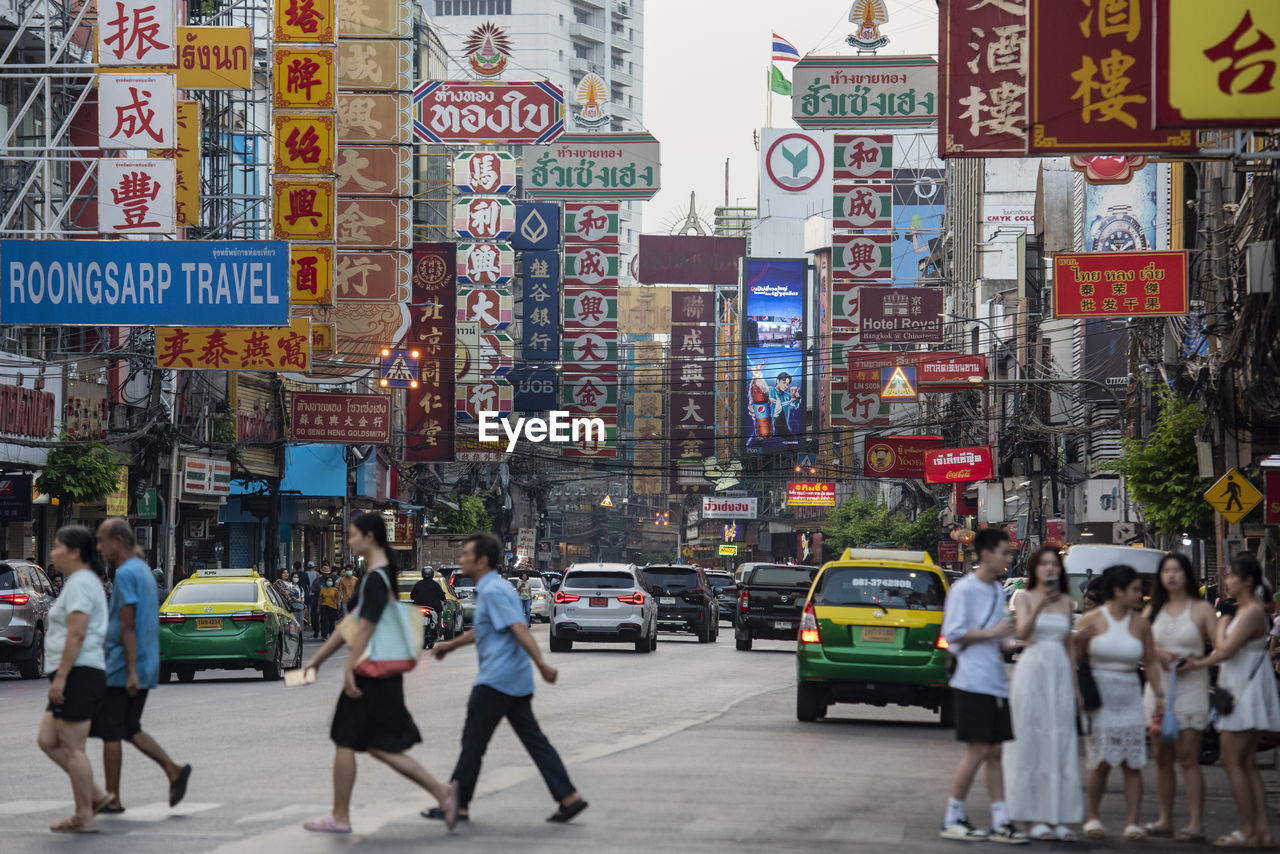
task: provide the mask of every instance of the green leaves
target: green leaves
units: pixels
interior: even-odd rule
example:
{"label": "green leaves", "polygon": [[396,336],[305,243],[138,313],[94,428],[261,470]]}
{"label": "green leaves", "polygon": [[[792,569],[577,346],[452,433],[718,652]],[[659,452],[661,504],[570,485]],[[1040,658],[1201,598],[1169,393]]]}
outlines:
{"label": "green leaves", "polygon": [[483,497],[477,496],[461,496],[458,500],[459,509],[455,510],[441,504],[435,512],[436,526],[442,533],[469,534],[479,531],[493,531],[493,523],[485,508]]}
{"label": "green leaves", "polygon": [[867,499],[852,497],[828,514],[823,530],[827,545],[838,552],[848,548],[864,547],[869,544],[891,542],[903,549],[936,551],[938,516],[936,507],[920,512],[914,519],[904,513],[892,513],[882,499]]}
{"label": "green leaves", "polygon": [[[35,482],[39,490],[65,503],[80,504],[96,504],[116,490],[118,478],[122,466],[116,453],[98,441],[91,441],[87,443],[66,445],[51,450],[43,470]],[[74,441],[64,430],[60,437],[63,442]]]}

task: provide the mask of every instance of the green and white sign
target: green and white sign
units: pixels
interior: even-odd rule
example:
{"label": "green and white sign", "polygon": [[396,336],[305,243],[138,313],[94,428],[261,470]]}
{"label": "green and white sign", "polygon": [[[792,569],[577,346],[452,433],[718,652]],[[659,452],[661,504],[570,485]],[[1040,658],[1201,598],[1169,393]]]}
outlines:
{"label": "green and white sign", "polygon": [[572,329],[595,329],[599,327],[616,332],[618,315],[618,299],[614,288],[607,293],[592,289],[574,289],[566,291],[564,302],[564,327],[566,331]]}
{"label": "green and white sign", "polygon": [[656,138],[646,132],[631,133],[563,135],[554,144],[525,146],[523,152],[523,185],[527,193],[534,198],[569,199],[651,199],[660,188],[660,146]]}

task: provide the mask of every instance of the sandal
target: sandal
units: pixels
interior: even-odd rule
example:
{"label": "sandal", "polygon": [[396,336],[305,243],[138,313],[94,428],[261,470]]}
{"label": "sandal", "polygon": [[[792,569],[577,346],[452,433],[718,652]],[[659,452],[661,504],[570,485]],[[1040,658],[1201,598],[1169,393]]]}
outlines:
{"label": "sandal", "polygon": [[449,783],[449,790],[450,794],[442,801],[440,806],[443,813],[443,819],[446,827],[449,831],[453,830],[457,823],[458,819],[457,788],[457,784],[456,781]]}
{"label": "sandal", "polygon": [[1206,837],[1204,833],[1191,830],[1188,826],[1178,830],[1174,837],[1175,841],[1184,842],[1206,842]]}
{"label": "sandal", "polygon": [[1055,836],[1058,841],[1067,842],[1076,842],[1077,838],[1071,829],[1065,825],[1057,825],[1054,829]]}
{"label": "sandal", "polygon": [[1031,839],[1041,841],[1053,841],[1057,838],[1053,829],[1047,823],[1036,823],[1028,830],[1028,835]]}
{"label": "sandal", "polygon": [[1083,824],[1083,831],[1086,837],[1092,839],[1105,839],[1107,835],[1103,823],[1098,819],[1092,819]]}
{"label": "sandal", "polygon": [[181,801],[185,795],[188,783],[192,770],[191,765],[187,764],[182,767],[178,776],[171,784],[169,790],[169,807],[176,807]]}
{"label": "sandal", "polygon": [[83,824],[77,817],[74,816],[49,827],[50,831],[56,833],[69,833],[76,834],[99,833],[99,828],[94,824]]}
{"label": "sandal", "polygon": [[1152,822],[1144,825],[1143,828],[1147,836],[1151,837],[1166,838],[1174,836],[1172,828],[1164,828],[1159,826],[1158,823]]}
{"label": "sandal", "polygon": [[93,804],[93,809],[94,815],[105,812],[109,814],[116,814],[124,812],[124,807],[109,808],[109,804],[116,799],[116,795],[112,793],[106,793],[103,798]]}
{"label": "sandal", "polygon": [[588,804],[584,799],[580,799],[568,805],[561,805],[555,813],[548,817],[546,821],[550,823],[567,823],[587,808]]}
{"label": "sandal", "polygon": [[1131,825],[1124,827],[1123,836],[1126,840],[1133,841],[1145,840],[1147,837],[1147,832],[1143,827],[1136,825]]}
{"label": "sandal", "polygon": [[1217,838],[1213,843],[1215,847],[1251,847],[1243,833],[1239,830],[1234,830],[1228,835]]}
{"label": "sandal", "polygon": [[332,814],[327,814],[319,819],[314,819],[303,824],[304,829],[315,833],[347,834],[351,833],[352,829],[350,825],[337,823]]}

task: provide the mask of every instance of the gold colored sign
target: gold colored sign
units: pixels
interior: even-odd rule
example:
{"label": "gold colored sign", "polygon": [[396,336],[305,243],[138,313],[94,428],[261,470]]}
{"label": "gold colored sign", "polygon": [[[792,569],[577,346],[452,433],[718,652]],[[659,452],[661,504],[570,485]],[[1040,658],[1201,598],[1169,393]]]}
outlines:
{"label": "gold colored sign", "polygon": [[175,160],[176,174],[175,207],[175,221],[178,226],[198,227],[200,223],[200,146],[201,132],[199,119],[200,115],[200,105],[198,101],[178,101],[176,109],[176,148],[169,150],[155,150],[148,152],[151,158],[166,158]]}
{"label": "gold colored sign", "polygon": [[386,248],[408,250],[412,245],[412,210],[409,199],[404,198],[360,197],[356,198],[339,198],[337,207],[335,240],[344,247]]}
{"label": "gold colored sign", "polygon": [[177,30],[177,84],[179,88],[204,89],[251,89],[253,85],[253,35],[250,27],[225,27],[179,26]]}
{"label": "gold colored sign", "polygon": [[288,326],[244,327],[176,327],[162,326],[156,328],[156,361],[159,366],[177,370],[285,370],[308,371],[310,366],[311,339],[310,318],[293,318]]}
{"label": "gold colored sign", "polygon": [[277,113],[273,115],[274,125],[274,161],[276,174],[301,174],[324,175],[333,174],[336,145],[336,117],[331,114],[303,114]]}
{"label": "gold colored sign", "polygon": [[336,76],[335,49],[331,47],[275,47],[273,55],[273,104],[275,108],[315,109],[328,110],[334,108],[336,93]]}
{"label": "gold colored sign", "polygon": [[1165,97],[1157,106],[1157,117],[1163,127],[1176,121],[1220,127],[1275,127],[1280,121],[1280,5],[1271,0],[1221,0],[1209,6],[1183,2],[1166,2],[1160,12],[1168,18],[1160,24],[1159,39],[1168,41],[1157,46],[1157,86],[1166,88]]}
{"label": "gold colored sign", "polygon": [[322,354],[333,354],[335,345],[336,332],[334,323],[311,323],[312,351],[313,357]]}
{"label": "gold colored sign", "polygon": [[333,245],[290,245],[289,296],[290,305],[333,305],[334,249]]}
{"label": "gold colored sign", "polygon": [[339,141],[344,144],[351,143],[381,143],[408,144],[414,142],[411,96],[403,94],[383,94],[343,93],[338,96],[337,103]]}
{"label": "gold colored sign", "polygon": [[334,24],[336,16],[335,0],[276,0],[274,7],[274,37],[276,42],[333,43],[336,34]]}
{"label": "gold colored sign", "polygon": [[412,34],[412,18],[413,4],[392,0],[338,0],[338,34],[344,40],[350,37],[381,38],[409,38]]}
{"label": "gold colored sign", "polygon": [[273,188],[273,233],[275,239],[307,241],[332,241],[334,233],[335,198],[333,180],[312,180],[276,179]]}
{"label": "gold colored sign", "polygon": [[411,42],[404,40],[366,39],[343,39],[338,46],[337,62],[338,72],[338,85],[341,90],[380,90],[401,91],[413,88]]}
{"label": "gold colored sign", "polygon": [[339,197],[364,196],[411,195],[413,178],[411,153],[412,149],[406,146],[354,146],[344,145],[337,153],[336,172],[337,176],[336,187]]}

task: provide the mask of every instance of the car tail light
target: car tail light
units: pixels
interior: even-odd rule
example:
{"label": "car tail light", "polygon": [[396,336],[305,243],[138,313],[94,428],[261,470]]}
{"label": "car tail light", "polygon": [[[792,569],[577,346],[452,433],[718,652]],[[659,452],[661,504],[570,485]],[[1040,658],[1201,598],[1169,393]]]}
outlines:
{"label": "car tail light", "polygon": [[739,596],[739,610],[743,613],[747,613],[748,609],[749,591],[744,589]]}
{"label": "car tail light", "polygon": [[618,600],[620,603],[636,605],[643,605],[645,600],[643,592],[634,592],[636,593],[619,596]]}
{"label": "car tail light", "polygon": [[557,591],[554,596],[554,604],[564,604],[579,601],[581,597],[577,595],[564,593],[560,591]]}
{"label": "car tail light", "polygon": [[260,610],[240,612],[231,615],[232,622],[265,622],[267,617],[267,612]]}
{"label": "car tail light", "polygon": [[159,622],[163,624],[172,624],[185,622],[186,618],[184,615],[168,613],[163,613],[159,615]]}
{"label": "car tail light", "polygon": [[0,596],[0,603],[16,606],[20,606],[25,605],[29,602],[30,598],[29,594],[6,594]]}
{"label": "car tail light", "polygon": [[820,633],[816,617],[816,613],[812,603],[807,603],[804,609],[802,616],[799,639],[802,644],[812,644],[821,643]]}
{"label": "car tail light", "polygon": [[946,636],[939,635],[935,645],[935,648],[939,650],[949,650],[949,643],[945,637]]}
{"label": "car tail light", "polygon": [[430,609],[425,607],[421,607],[420,609],[423,614],[426,614],[430,612]]}

